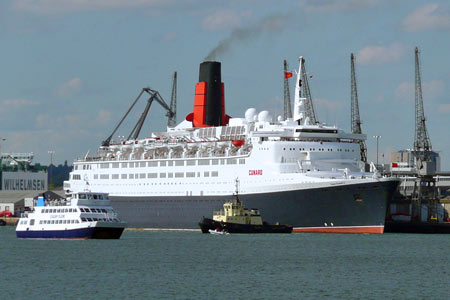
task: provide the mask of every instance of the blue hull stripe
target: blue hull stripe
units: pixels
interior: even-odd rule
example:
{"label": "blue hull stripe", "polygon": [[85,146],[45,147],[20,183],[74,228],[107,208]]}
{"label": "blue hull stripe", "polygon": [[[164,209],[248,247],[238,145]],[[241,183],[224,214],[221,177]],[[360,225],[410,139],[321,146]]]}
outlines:
{"label": "blue hull stripe", "polygon": [[16,231],[16,236],[19,238],[56,238],[79,239],[85,239],[90,238],[93,234],[95,228],[79,228],[81,229],[65,230],[43,231]]}

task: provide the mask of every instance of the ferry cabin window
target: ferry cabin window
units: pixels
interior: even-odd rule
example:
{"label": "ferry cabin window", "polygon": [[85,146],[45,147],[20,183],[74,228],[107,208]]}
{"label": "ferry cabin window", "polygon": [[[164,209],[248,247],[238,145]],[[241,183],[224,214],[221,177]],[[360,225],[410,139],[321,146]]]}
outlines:
{"label": "ferry cabin window", "polygon": [[218,165],[218,160],[216,159],[212,159],[212,165]]}
{"label": "ferry cabin window", "polygon": [[100,177],[100,179],[109,179],[109,174],[101,174]]}
{"label": "ferry cabin window", "polygon": [[86,199],[86,194],[79,194],[79,199]]}
{"label": "ferry cabin window", "polygon": [[186,177],[195,177],[195,172],[186,172]]}
{"label": "ferry cabin window", "polygon": [[212,177],[218,177],[218,171],[212,171],[211,174]]}
{"label": "ferry cabin window", "polygon": [[227,164],[230,165],[237,164],[237,160],[235,159],[227,159]]}
{"label": "ferry cabin window", "polygon": [[127,168],[128,164],[129,163],[121,163],[121,167],[123,168]]}
{"label": "ferry cabin window", "polygon": [[162,178],[166,178],[166,173],[160,173],[160,176],[158,177]]}
{"label": "ferry cabin window", "polygon": [[119,179],[119,174],[112,174],[112,179]]}
{"label": "ferry cabin window", "polygon": [[146,162],[140,162],[140,167],[146,167]]}
{"label": "ferry cabin window", "polygon": [[175,166],[184,166],[184,161],[182,160],[178,161],[175,161]]}
{"label": "ferry cabin window", "polygon": [[81,218],[82,222],[86,222],[88,220],[85,218]]}
{"label": "ferry cabin window", "polygon": [[204,173],[204,177],[209,177],[209,171],[205,171]]}
{"label": "ferry cabin window", "polygon": [[166,166],[166,161],[161,161],[160,164],[161,168],[163,166]]}
{"label": "ferry cabin window", "polygon": [[112,168],[119,168],[119,163],[112,163]]}
{"label": "ferry cabin window", "polygon": [[239,159],[239,164],[245,164],[245,159]]}
{"label": "ferry cabin window", "polygon": [[150,161],[152,162],[148,162],[148,166],[151,167],[157,167],[158,166],[158,162],[156,161]]}
{"label": "ferry cabin window", "polygon": [[109,168],[109,163],[101,163],[100,166],[100,168],[104,169],[105,168]]}
{"label": "ferry cabin window", "polygon": [[129,179],[134,179],[134,174],[129,174]]}
{"label": "ferry cabin window", "polygon": [[129,165],[130,168],[134,168],[134,163],[132,162],[130,162]]}
{"label": "ferry cabin window", "polygon": [[168,173],[168,178],[173,178],[173,173],[169,172],[171,173]]}
{"label": "ferry cabin window", "polygon": [[187,160],[186,163],[187,166],[194,166],[196,161],[194,160]]}
{"label": "ferry cabin window", "polygon": [[140,180],[141,179],[145,178],[145,173],[140,173],[139,176]]}
{"label": "ferry cabin window", "polygon": [[127,179],[127,174],[121,174],[121,179]]}
{"label": "ferry cabin window", "polygon": [[94,179],[98,179],[98,174],[94,174]]}
{"label": "ferry cabin window", "polygon": [[184,177],[184,173],[180,172],[176,172],[175,174],[175,178],[180,178]]}
{"label": "ferry cabin window", "polygon": [[173,161],[168,161],[167,164],[169,166],[173,166]]}
{"label": "ferry cabin window", "polygon": [[148,178],[157,178],[157,173],[148,173]]}
{"label": "ferry cabin window", "polygon": [[85,212],[85,209],[84,208],[80,208],[80,212]]}

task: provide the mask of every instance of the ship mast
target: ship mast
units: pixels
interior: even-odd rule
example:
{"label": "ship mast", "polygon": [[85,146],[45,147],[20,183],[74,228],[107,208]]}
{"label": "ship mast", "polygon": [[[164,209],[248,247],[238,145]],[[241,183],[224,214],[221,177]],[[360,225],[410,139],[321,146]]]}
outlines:
{"label": "ship mast", "polygon": [[305,66],[305,59],[301,56],[299,59],[299,69],[297,73],[297,77],[295,89],[294,114],[294,120],[303,125],[314,124],[318,123],[316,116],[308,82],[308,78]]}
{"label": "ship mast", "polygon": [[290,96],[289,83],[289,79],[292,75],[292,73],[288,72],[288,65],[286,60],[284,60],[284,120],[287,120],[288,118],[292,118],[292,113]]}

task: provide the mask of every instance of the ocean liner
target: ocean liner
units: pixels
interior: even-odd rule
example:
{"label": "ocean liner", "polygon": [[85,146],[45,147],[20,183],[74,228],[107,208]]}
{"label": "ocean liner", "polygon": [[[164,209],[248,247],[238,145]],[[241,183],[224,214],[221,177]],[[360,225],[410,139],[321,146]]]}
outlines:
{"label": "ocean liner", "polygon": [[196,86],[193,112],[177,125],[169,126],[166,132],[155,132],[145,138],[138,138],[139,131],[129,138],[115,142],[109,139],[101,145],[94,156],[86,156],[75,161],[69,180],[63,184],[67,194],[86,190],[109,193],[112,205],[121,217],[131,227],[164,228],[197,228],[199,219],[221,208],[234,192],[234,185],[236,178],[241,181],[240,198],[250,207],[257,207],[262,211],[267,222],[293,225],[294,232],[383,233],[387,204],[398,184],[398,179],[381,177],[377,172],[371,173],[365,172],[365,166],[360,157],[360,142],[366,139],[365,134],[351,134],[311,119],[308,113],[308,99],[301,91],[304,58],[300,58],[296,81],[293,117],[274,121],[268,111],[257,112],[254,108],[247,109],[243,118],[231,117],[225,113],[224,85],[221,80],[221,62],[204,62],[200,64],[199,81]]}

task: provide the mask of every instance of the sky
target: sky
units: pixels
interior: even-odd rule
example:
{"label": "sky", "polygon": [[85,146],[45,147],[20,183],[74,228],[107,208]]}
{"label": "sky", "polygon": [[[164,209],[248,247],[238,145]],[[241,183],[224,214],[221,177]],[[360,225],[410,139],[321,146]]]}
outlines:
{"label": "sky", "polygon": [[[318,120],[350,131],[350,52],[356,55],[356,72],[362,129],[367,136],[368,159],[376,162],[376,139],[372,137],[379,134],[379,161],[389,163],[391,152],[413,147],[414,138],[414,47],[419,47],[424,105],[427,127],[433,149],[441,152],[442,170],[450,170],[450,59],[450,1],[332,0],[102,0],[1,0],[0,5],[0,132],[2,152],[34,152],[35,162],[50,163],[49,150],[54,151],[53,162],[58,164],[94,153],[102,141],[107,138],[143,87],[150,87],[159,92],[168,104],[170,99],[173,72],[178,71],[178,97],[177,122],[181,121],[192,111],[195,84],[198,80],[199,64],[206,59],[220,61],[222,65],[222,80],[225,84],[226,113],[234,117],[243,117],[246,109],[269,110],[273,116],[283,115],[283,60],[287,59],[291,71],[298,67],[298,56],[304,56],[308,73],[313,76],[309,82]],[[151,132],[165,130],[167,122],[163,108],[153,104],[140,137],[149,136]],[[116,135],[128,135],[140,115],[146,101],[142,98]],[[291,99],[295,83],[291,80]]]}

